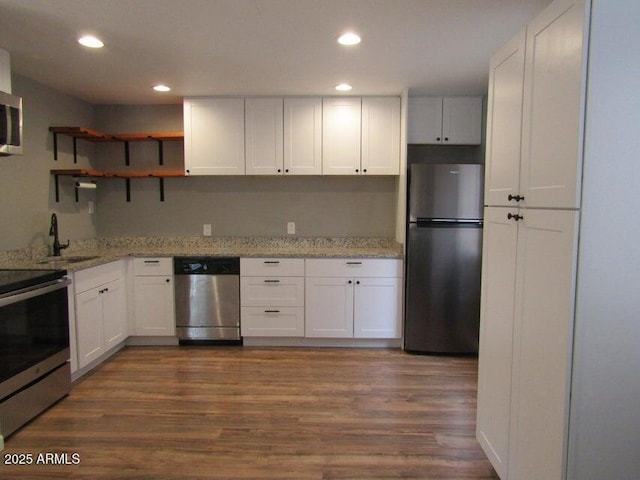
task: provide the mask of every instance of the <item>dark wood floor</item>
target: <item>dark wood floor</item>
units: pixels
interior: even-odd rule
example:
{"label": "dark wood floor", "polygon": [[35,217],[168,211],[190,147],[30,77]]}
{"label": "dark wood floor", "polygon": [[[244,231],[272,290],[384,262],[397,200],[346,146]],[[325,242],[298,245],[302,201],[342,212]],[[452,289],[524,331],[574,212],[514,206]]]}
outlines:
{"label": "dark wood floor", "polygon": [[[439,479],[473,480],[497,478],[474,438],[477,359],[409,355],[397,350],[351,349],[278,349],[187,347],[128,347],[75,384],[70,395],[6,441],[0,478],[183,479]],[[40,453],[68,454],[70,464],[79,457],[79,465],[5,466],[6,454],[31,454],[35,461]]]}

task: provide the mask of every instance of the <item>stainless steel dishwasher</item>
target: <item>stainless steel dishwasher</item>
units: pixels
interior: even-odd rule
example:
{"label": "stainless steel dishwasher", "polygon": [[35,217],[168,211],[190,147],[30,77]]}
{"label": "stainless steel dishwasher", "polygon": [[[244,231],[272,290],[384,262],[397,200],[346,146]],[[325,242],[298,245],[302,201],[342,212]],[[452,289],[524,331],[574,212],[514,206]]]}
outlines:
{"label": "stainless steel dishwasher", "polygon": [[199,344],[241,344],[240,329],[240,285],[239,276],[240,270],[239,257],[174,257],[176,321],[176,330],[180,345]]}

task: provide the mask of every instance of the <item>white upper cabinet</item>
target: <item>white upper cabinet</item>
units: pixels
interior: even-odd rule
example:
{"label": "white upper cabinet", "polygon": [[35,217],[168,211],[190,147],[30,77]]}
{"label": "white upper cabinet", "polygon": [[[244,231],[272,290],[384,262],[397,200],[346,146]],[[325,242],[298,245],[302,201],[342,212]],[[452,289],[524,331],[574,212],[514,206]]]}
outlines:
{"label": "white upper cabinet", "polygon": [[246,175],[275,175],[284,173],[283,160],[283,98],[245,98],[245,125]]}
{"label": "white upper cabinet", "polygon": [[[294,97],[250,98],[186,98],[184,102],[185,175],[398,175],[400,162],[400,97],[334,97],[330,98]],[[452,120],[452,125],[460,123]]]}
{"label": "white upper cabinet", "polygon": [[362,102],[362,152],[361,165],[363,174],[374,175],[398,175],[400,160],[400,99],[396,97],[363,97]]}
{"label": "white upper cabinet", "polygon": [[482,140],[482,97],[451,97],[449,98],[443,98],[442,123],[442,144],[468,145],[481,144]]}
{"label": "white upper cabinet", "polygon": [[501,48],[491,59],[488,98],[487,135],[485,177],[485,204],[492,206],[515,205],[513,198],[519,194],[521,145],[522,108],[523,94],[525,47],[526,35],[524,31]]}
{"label": "white upper cabinet", "polygon": [[298,175],[318,175],[322,173],[322,102],[320,98],[284,98],[284,173]]}
{"label": "white upper cabinet", "polygon": [[528,25],[525,64],[522,154],[520,187],[526,206],[539,207],[575,208],[580,206],[579,190],[581,174],[583,95],[586,76],[584,53],[587,43],[583,38],[587,31],[584,27],[585,5],[580,1],[559,1],[554,3]]}
{"label": "white upper cabinet", "polygon": [[360,173],[361,165],[361,98],[345,97],[343,98],[326,98],[322,99],[323,107],[323,162],[322,173],[326,175],[338,175],[342,174],[351,175]]}
{"label": "white upper cabinet", "polygon": [[407,138],[409,144],[438,144],[442,143],[442,97],[410,97],[408,104]]}
{"label": "white upper cabinet", "polygon": [[232,98],[186,98],[184,102],[184,132],[185,174],[190,175],[240,175],[245,173],[245,150],[244,99]]}
{"label": "white upper cabinet", "polygon": [[476,145],[480,144],[482,140],[482,97],[410,97],[409,101],[408,118],[408,144],[440,144],[459,145],[463,144]]}

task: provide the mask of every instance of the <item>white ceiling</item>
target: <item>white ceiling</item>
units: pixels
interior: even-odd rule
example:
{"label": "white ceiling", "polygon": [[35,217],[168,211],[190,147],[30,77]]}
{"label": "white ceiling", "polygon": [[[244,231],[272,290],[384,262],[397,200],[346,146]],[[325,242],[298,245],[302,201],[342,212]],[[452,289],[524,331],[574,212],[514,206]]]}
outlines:
{"label": "white ceiling", "polygon": [[[0,0],[0,47],[10,52],[12,71],[94,104],[180,103],[185,95],[335,95],[335,84],[346,82],[353,84],[352,95],[398,94],[408,87],[411,94],[451,95],[482,94],[486,92],[489,56],[503,43],[520,30],[525,23],[551,1],[547,0]],[[94,33],[106,43],[102,50],[90,50],[78,45],[75,40],[83,33]],[[338,35],[349,28],[357,31],[363,38],[361,45],[345,48],[336,43]],[[155,83],[165,83],[173,87],[172,93],[158,94],[150,89]]]}

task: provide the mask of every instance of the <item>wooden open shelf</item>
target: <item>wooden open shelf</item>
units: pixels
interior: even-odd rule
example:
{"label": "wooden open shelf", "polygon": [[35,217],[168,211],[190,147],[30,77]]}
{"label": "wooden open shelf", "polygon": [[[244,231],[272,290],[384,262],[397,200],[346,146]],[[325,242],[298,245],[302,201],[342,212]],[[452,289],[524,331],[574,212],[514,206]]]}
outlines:
{"label": "wooden open shelf", "polygon": [[156,178],[179,177],[184,177],[185,175],[184,171],[178,170],[162,170],[126,171],[105,171],[85,169],[54,169],[50,171],[52,175],[61,176],[88,177],[100,177],[123,178],[139,178],[152,177]]}
{"label": "wooden open shelf", "polygon": [[125,150],[125,165],[130,165],[129,142],[150,141],[154,141],[158,142],[159,148],[158,152],[159,164],[163,166],[163,143],[166,141],[179,141],[184,139],[184,132],[178,132],[133,133],[117,134],[109,134],[83,127],[53,126],[48,128],[53,134],[54,161],[58,159],[58,135],[70,136],[73,140],[73,147],[74,163],[77,163],[77,140],[80,139],[93,142],[120,142],[124,144]]}

